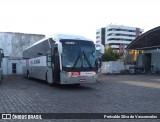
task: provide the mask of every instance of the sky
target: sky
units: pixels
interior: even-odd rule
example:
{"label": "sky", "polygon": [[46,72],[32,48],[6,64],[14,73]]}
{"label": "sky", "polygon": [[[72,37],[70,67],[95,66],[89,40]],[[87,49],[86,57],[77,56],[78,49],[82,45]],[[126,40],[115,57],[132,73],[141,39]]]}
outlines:
{"label": "sky", "polygon": [[27,33],[40,34],[51,35],[59,33],[64,34],[68,34],[81,35],[91,39],[95,41],[96,39],[96,29],[107,26],[107,25],[111,24],[124,25],[134,27],[138,27],[142,28],[145,32],[151,29],[160,25],[160,0],[0,0],[0,32],[16,32]]}

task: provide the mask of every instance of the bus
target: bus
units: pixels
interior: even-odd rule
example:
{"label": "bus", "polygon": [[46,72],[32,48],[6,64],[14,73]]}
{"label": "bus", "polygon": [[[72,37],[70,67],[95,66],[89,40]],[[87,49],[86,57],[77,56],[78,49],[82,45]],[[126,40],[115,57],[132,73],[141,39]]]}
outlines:
{"label": "bus", "polygon": [[58,34],[49,38],[45,38],[35,43],[23,51],[23,55],[24,63],[23,70],[24,74],[28,79],[32,77],[33,78],[44,80],[48,82],[48,84],[52,84],[56,83],[61,84],[74,84],[91,83],[96,82],[98,77],[97,78],[98,68],[98,59],[96,53],[96,49],[95,45],[93,41],[82,36],[70,35]]}
{"label": "bus", "polygon": [[4,58],[3,48],[2,50],[0,47],[0,84],[1,84],[3,77],[2,62],[2,58]]}

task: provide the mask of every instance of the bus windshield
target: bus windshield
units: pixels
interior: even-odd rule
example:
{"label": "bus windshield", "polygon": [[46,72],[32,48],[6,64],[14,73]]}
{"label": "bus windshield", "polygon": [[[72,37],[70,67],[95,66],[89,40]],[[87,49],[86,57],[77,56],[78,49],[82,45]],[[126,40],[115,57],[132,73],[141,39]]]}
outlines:
{"label": "bus windshield", "polygon": [[63,48],[62,59],[62,63],[63,69],[70,69],[74,70],[79,69],[84,70],[82,69],[87,70],[92,69],[92,70],[97,68],[97,64],[96,63],[97,59],[95,49],[94,43],[90,41],[74,40],[64,40],[66,41],[62,42]]}

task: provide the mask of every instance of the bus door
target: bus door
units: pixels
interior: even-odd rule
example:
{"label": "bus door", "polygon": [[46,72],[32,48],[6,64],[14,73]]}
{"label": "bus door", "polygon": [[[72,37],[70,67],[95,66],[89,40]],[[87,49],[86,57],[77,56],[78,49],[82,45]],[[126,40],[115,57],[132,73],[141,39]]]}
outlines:
{"label": "bus door", "polygon": [[56,50],[58,49],[54,50],[53,57],[54,68],[53,69],[53,76],[54,82],[59,83],[60,83],[60,63],[58,50]]}

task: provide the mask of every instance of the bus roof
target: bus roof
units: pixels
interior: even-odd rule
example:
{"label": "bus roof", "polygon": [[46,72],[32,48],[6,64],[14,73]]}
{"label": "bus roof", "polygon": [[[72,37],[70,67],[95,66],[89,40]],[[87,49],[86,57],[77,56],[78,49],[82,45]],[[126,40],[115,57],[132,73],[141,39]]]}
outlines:
{"label": "bus roof", "polygon": [[55,34],[55,35],[48,37],[42,39],[33,44],[27,48],[24,50],[26,50],[44,41],[50,38],[51,38],[58,43],[61,39],[69,39],[80,40],[93,41],[90,39],[86,38],[82,36],[76,35],[62,34]]}
{"label": "bus roof", "polygon": [[87,38],[83,36],[76,35],[62,34],[56,34],[52,36],[52,39],[58,41],[62,39],[70,39],[79,40],[83,40],[92,41],[92,40]]}

